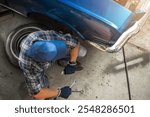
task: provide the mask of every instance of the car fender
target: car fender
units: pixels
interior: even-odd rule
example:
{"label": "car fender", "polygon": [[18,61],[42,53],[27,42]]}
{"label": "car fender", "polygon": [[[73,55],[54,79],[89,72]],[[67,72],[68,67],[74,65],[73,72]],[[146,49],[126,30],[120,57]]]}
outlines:
{"label": "car fender", "polygon": [[83,40],[85,40],[85,37],[74,27],[72,25],[61,18],[57,16],[52,14],[53,13],[45,13],[47,12],[43,13],[39,12],[32,12],[34,11],[30,12],[26,15],[29,17],[34,19],[35,17],[37,19],[38,16],[38,19],[41,18],[44,24],[46,21],[46,23],[51,20],[51,21],[55,21],[59,23],[58,24],[61,26],[64,26],[66,28],[70,31],[74,33],[72,34],[75,34],[75,36]]}

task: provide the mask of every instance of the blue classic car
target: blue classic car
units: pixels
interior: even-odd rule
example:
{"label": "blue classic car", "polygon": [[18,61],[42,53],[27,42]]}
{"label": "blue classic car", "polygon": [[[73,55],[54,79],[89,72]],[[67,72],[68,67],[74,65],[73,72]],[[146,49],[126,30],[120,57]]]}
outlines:
{"label": "blue classic car", "polygon": [[[53,29],[64,32],[64,33],[69,32],[75,37],[86,41],[98,48],[104,51],[115,52],[121,49],[121,48],[127,41],[131,36],[139,31],[142,26],[141,24],[145,21],[148,16],[147,10],[144,16],[138,22],[134,21],[134,13],[133,13],[124,7],[120,5],[112,0],[1,0],[0,5],[12,10],[26,17],[30,17],[39,20],[40,25],[29,24],[20,27],[13,31],[8,37],[6,45],[6,51],[13,64],[15,63],[18,57],[19,49],[19,45],[22,40],[30,33],[37,30]],[[52,27],[44,27],[40,24],[44,25],[47,24]]]}

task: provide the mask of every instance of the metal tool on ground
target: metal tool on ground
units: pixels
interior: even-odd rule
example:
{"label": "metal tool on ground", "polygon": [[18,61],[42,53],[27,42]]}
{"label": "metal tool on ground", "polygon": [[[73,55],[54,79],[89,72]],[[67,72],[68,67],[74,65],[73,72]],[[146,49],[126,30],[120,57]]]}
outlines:
{"label": "metal tool on ground", "polygon": [[71,89],[76,83],[76,80],[74,80],[72,84],[70,86]]}
{"label": "metal tool on ground", "polygon": [[71,92],[76,93],[84,94],[83,93],[85,92],[83,90],[77,91],[76,90]]}
{"label": "metal tool on ground", "polygon": [[64,75],[64,71],[63,72],[62,70],[61,75]]}
{"label": "metal tool on ground", "polygon": [[[74,93],[78,93],[83,94],[85,92],[83,90],[77,91],[79,90],[75,90],[71,91]],[[71,89],[76,83],[76,80],[74,80],[72,84],[70,86]]]}

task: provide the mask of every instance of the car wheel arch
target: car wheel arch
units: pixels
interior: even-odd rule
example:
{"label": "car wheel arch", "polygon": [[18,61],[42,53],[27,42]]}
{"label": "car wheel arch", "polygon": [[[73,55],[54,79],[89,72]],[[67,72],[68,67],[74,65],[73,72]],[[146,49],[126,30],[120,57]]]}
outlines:
{"label": "car wheel arch", "polygon": [[56,28],[56,30],[63,31],[61,30],[65,31],[64,30],[66,31],[63,33],[68,33],[68,32],[79,38],[83,40],[85,40],[85,38],[77,29],[67,22],[59,17],[56,16],[52,14],[48,14],[48,15],[43,13],[35,12],[31,12],[27,14],[28,17],[33,19],[40,20],[40,23],[42,20],[44,24],[48,24],[48,23],[52,22],[52,25],[55,25],[52,27],[56,27],[54,26],[58,27],[58,29]]}

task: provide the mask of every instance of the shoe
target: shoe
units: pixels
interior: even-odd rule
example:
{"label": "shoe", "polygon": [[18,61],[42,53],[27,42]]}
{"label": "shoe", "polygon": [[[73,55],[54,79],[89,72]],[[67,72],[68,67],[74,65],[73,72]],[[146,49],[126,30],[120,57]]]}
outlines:
{"label": "shoe", "polygon": [[78,61],[77,60],[76,71],[80,71],[84,69],[80,62]]}
{"label": "shoe", "polygon": [[[67,66],[68,62],[68,61],[61,60],[57,60],[57,65],[61,66],[62,67],[63,67]],[[77,60],[76,71],[80,71],[84,69],[83,68],[80,62],[78,61]]]}

